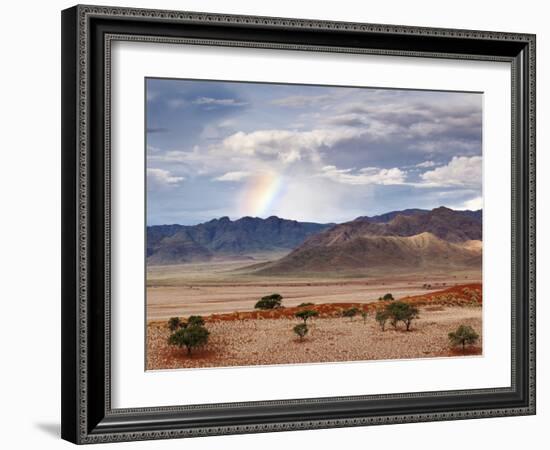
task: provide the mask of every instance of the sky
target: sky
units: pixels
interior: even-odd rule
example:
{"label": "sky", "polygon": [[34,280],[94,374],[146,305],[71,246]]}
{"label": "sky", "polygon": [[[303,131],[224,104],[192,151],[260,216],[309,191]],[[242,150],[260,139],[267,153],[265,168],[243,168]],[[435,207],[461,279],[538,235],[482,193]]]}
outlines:
{"label": "sky", "polygon": [[273,215],[288,219],[324,223],[340,223],[362,216],[410,208],[431,209],[442,205],[456,209],[481,209],[482,203],[482,93],[472,93],[348,87],[163,79],[147,78],[146,85],[147,225],[174,224],[191,225],[226,216],[233,220],[245,216],[266,218]]}

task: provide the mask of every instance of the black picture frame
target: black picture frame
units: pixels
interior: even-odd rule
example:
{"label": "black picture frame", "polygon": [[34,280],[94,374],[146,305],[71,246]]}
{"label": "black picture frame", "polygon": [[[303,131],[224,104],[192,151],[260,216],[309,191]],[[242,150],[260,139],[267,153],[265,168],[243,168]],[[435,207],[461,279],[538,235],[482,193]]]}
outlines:
{"label": "black picture frame", "polygon": [[[535,414],[535,35],[525,34],[244,16],[78,5],[62,12],[62,438],[78,444],[198,436],[461,419]],[[502,388],[287,400],[224,404],[122,409],[111,409],[110,374],[110,128],[110,44],[115,40],[139,40],[162,43],[192,42],[201,45],[239,46],[328,52],[341,52],[510,62],[512,69],[512,208],[510,215],[512,226],[512,361],[511,386]]]}

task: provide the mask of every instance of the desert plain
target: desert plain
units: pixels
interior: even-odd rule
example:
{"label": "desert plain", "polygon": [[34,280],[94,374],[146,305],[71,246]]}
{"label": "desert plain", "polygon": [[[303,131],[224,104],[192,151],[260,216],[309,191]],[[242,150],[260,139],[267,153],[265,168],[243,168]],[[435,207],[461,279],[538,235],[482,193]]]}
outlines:
{"label": "desert plain", "polygon": [[[389,271],[368,274],[350,273],[340,276],[258,277],[239,270],[251,265],[249,260],[222,260],[199,263],[147,267],[147,345],[146,368],[150,370],[186,368],[239,366],[443,357],[482,354],[482,290],[480,270],[435,271],[402,274]],[[188,355],[183,349],[168,345],[169,334],[168,321],[171,317],[185,317],[201,314],[210,333],[208,345]],[[413,323],[410,331],[388,325],[383,332],[375,319],[376,312],[388,302],[378,300],[387,293],[418,308],[420,316]],[[464,352],[449,347],[448,334],[462,324],[472,326],[480,336],[479,341]],[[309,332],[302,340],[293,332],[293,327],[301,321],[294,316],[304,302],[319,315],[308,322]],[[253,308],[260,297],[278,292],[283,298],[282,307],[275,310],[259,311]],[[353,307],[366,311],[368,316],[342,317],[343,311]]]}

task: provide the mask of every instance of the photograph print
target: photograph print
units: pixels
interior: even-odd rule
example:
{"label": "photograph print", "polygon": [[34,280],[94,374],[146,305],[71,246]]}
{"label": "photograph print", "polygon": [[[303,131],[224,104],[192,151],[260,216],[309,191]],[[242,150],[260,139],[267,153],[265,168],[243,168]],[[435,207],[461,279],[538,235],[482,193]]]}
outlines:
{"label": "photograph print", "polygon": [[179,79],[146,78],[145,82],[146,118],[146,370],[319,363],[482,356],[482,121],[483,93]]}

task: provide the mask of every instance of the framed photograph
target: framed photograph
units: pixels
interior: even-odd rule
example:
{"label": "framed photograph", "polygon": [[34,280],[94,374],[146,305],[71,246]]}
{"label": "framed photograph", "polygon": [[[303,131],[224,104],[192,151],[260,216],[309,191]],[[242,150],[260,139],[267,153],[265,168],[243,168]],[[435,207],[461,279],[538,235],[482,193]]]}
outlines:
{"label": "framed photograph", "polygon": [[91,6],[76,6],[62,12],[62,328],[62,438],[78,444],[535,414],[535,35]]}

